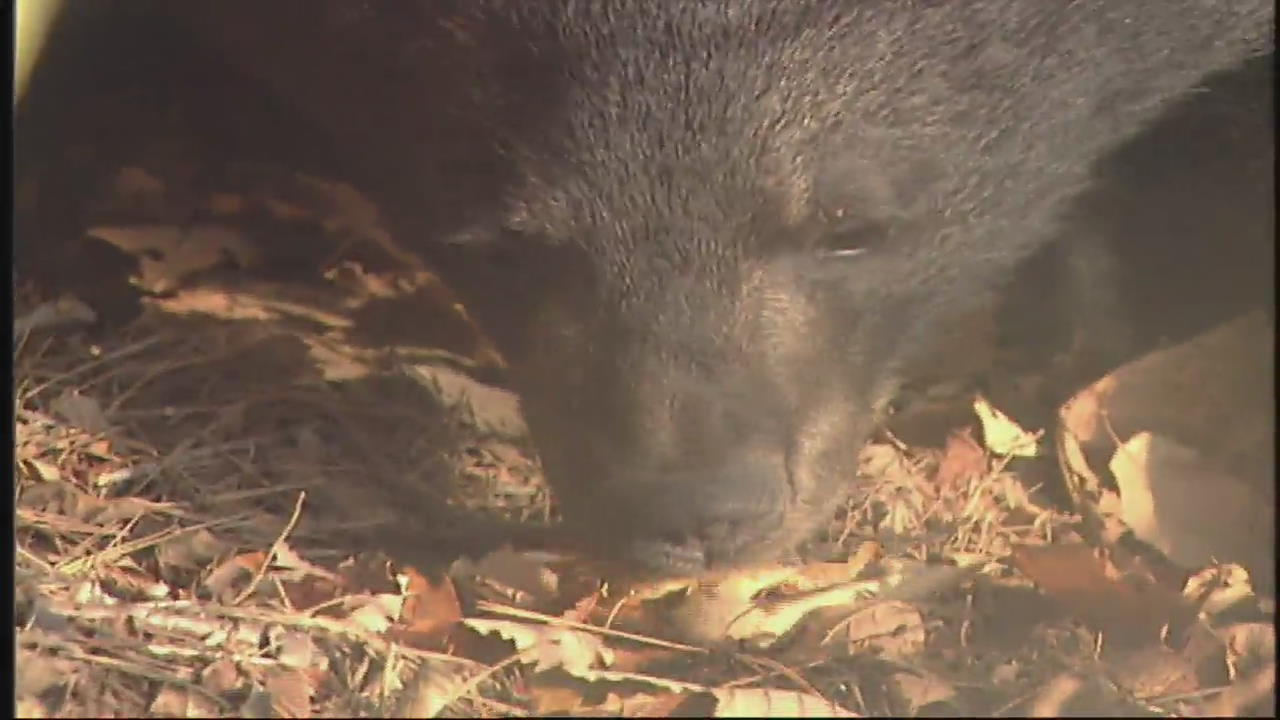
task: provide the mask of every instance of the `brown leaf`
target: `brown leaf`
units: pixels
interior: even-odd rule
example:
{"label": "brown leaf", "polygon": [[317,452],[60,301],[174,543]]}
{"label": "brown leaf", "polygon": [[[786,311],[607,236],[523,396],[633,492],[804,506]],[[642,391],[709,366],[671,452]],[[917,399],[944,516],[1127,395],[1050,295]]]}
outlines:
{"label": "brown leaf", "polygon": [[1183,623],[1193,613],[1180,594],[1153,582],[1144,582],[1141,577],[1125,576],[1098,551],[1082,543],[1040,546],[1020,545],[1013,548],[1012,563],[1047,595],[1060,603],[1069,612],[1087,621],[1097,629],[1108,633],[1112,642],[1141,643],[1156,641],[1164,625]]}
{"label": "brown leaf", "polygon": [[136,282],[143,289],[158,293],[170,292],[178,288],[188,275],[219,265],[229,254],[242,267],[251,266],[257,252],[250,241],[238,231],[218,225],[198,225],[185,228],[169,225],[139,225],[128,227],[97,227],[89,230],[88,234],[115,245],[126,252],[138,255],[140,272]]}
{"label": "brown leaf", "polygon": [[415,674],[406,681],[405,689],[398,704],[397,717],[434,717],[458,699],[467,689],[468,672],[460,664],[427,658],[422,660]]}
{"label": "brown leaf", "polygon": [[713,717],[795,717],[804,718],[827,717],[857,717],[857,715],[819,696],[804,692],[777,690],[766,688],[725,688],[712,691],[718,702]]}
{"label": "brown leaf", "polygon": [[565,684],[550,685],[541,683],[534,683],[530,689],[530,694],[534,702],[534,714],[540,716],[578,715],[584,704],[584,699],[579,689]]}
{"label": "brown leaf", "polygon": [[1173,561],[1187,568],[1196,569],[1215,562],[1238,562],[1255,572],[1274,565],[1274,506],[1269,498],[1210,464],[1197,452],[1161,436],[1141,431],[1118,448],[1109,466],[1120,488],[1123,519],[1136,536],[1164,552]]}
{"label": "brown leaf", "polygon": [[449,631],[462,617],[461,608],[451,579],[444,575],[439,583],[434,584],[411,567],[404,571],[406,583],[405,599],[401,614],[402,627],[395,628],[394,635],[420,649],[434,649]]}
{"label": "brown leaf", "polygon": [[534,598],[544,599],[554,595],[558,586],[558,576],[542,561],[533,554],[516,552],[508,548],[502,548],[483,557],[474,567],[474,574],[505,590],[514,590]]}
{"label": "brown leaf", "polygon": [[908,706],[914,714],[928,704],[952,701],[956,695],[955,688],[939,676],[928,673],[899,672],[892,676],[893,689],[900,700]]}
{"label": "brown leaf", "polygon": [[895,659],[903,659],[915,654],[923,649],[926,639],[926,631],[923,617],[915,607],[901,602],[878,603],[854,613],[847,621],[847,638],[850,645],[857,644],[876,649],[882,654]]}
{"label": "brown leaf", "polygon": [[331,580],[336,580],[337,576],[326,569],[308,561],[296,552],[287,541],[282,541],[273,547],[271,561],[272,565],[279,568],[298,571],[306,575],[312,575]]}
{"label": "brown leaf", "polygon": [[68,681],[72,675],[75,666],[68,660],[26,649],[21,647],[17,652],[15,667],[16,696],[20,698],[39,695]]}
{"label": "brown leaf", "polygon": [[237,592],[236,585],[240,580],[248,580],[266,560],[266,553],[261,550],[235,556],[223,562],[209,573],[204,579],[203,585],[216,597],[225,602],[234,598]]}
{"label": "brown leaf", "polygon": [[159,690],[149,707],[149,711],[153,716],[187,718],[208,718],[219,717],[218,706],[209,699],[200,693],[165,683]]}
{"label": "brown leaf", "polygon": [[959,487],[970,478],[979,477],[987,472],[988,466],[986,453],[980,445],[973,439],[970,431],[966,429],[949,435],[937,471],[937,483],[944,487]]}
{"label": "brown leaf", "polygon": [[277,661],[285,668],[300,670],[312,667],[321,655],[310,636],[303,632],[290,630],[276,633],[272,640],[275,647]]}
{"label": "brown leaf", "polygon": [[209,562],[231,548],[206,528],[201,528],[193,532],[180,533],[163,541],[156,550],[157,558],[161,564],[189,569],[205,567]]}
{"label": "brown leaf", "polygon": [[264,689],[270,696],[272,709],[277,717],[290,718],[308,718],[312,716],[311,698],[314,690],[307,674],[298,670],[270,671],[265,680]]}
{"label": "brown leaf", "polygon": [[235,662],[229,659],[224,658],[215,661],[203,669],[200,673],[200,679],[201,685],[214,694],[220,695],[237,689],[243,684],[243,678]]}
{"label": "brown leaf", "polygon": [[405,598],[401,594],[383,593],[370,596],[358,596],[349,597],[346,601],[357,608],[348,617],[349,622],[367,631],[375,633],[384,633],[393,627],[397,618],[401,616]]}
{"label": "brown leaf", "polygon": [[1007,416],[984,399],[980,397],[974,400],[974,409],[981,422],[986,446],[998,456],[1034,457],[1038,454],[1037,445],[1041,433],[1032,433],[1023,429]]}
{"label": "brown leaf", "polygon": [[[312,576],[296,581],[288,581],[280,583],[280,588],[292,607],[302,610],[309,610],[329,603],[339,596],[343,588],[332,580]],[[321,614],[331,616],[337,613],[337,608],[327,607],[316,611]]]}
{"label": "brown leaf", "polygon": [[537,671],[561,666],[566,672],[579,677],[589,676],[593,668],[611,666],[614,654],[597,635],[564,627],[551,625],[538,625],[502,620],[469,618],[462,621],[465,625],[482,634],[496,633],[513,642],[519,651],[530,651]]}

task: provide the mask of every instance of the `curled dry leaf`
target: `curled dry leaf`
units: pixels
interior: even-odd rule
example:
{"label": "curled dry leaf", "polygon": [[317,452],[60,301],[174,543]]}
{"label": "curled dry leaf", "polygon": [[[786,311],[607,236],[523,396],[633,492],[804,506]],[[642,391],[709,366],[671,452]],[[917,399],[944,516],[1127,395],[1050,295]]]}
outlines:
{"label": "curled dry leaf", "polygon": [[882,655],[897,659],[904,659],[924,649],[926,638],[924,619],[919,610],[910,605],[900,602],[884,602],[875,604],[857,611],[847,619],[847,640],[851,646],[876,648]]}
{"label": "curled dry leaf", "polygon": [[1246,570],[1238,565],[1228,564],[1207,568],[1189,577],[1183,589],[1183,595],[1194,604],[1198,605],[1200,612],[1211,617],[1232,607],[1241,601],[1255,597],[1251,580]]}
{"label": "curled dry leaf", "polygon": [[761,591],[775,586],[791,577],[796,570],[782,566],[771,565],[722,574],[712,579],[696,582],[682,599],[666,608],[664,614],[683,636],[698,642],[717,642],[727,638],[742,639],[756,636],[764,630],[761,616],[751,614],[757,609],[755,598]]}
{"label": "curled dry leaf", "polygon": [[1102,658],[1106,675],[1116,686],[1134,697],[1150,698],[1191,693],[1203,687],[1219,686],[1227,682],[1225,660],[1222,644],[1205,627],[1197,625],[1192,627],[1190,640],[1183,648],[1175,649],[1156,643],[1134,648],[1117,648],[1104,644]]}
{"label": "curled dry leaf", "polygon": [[17,651],[15,667],[15,695],[19,698],[39,695],[66,682],[70,677],[74,666],[71,661],[20,647]]}
{"label": "curled dry leaf", "polygon": [[248,579],[268,559],[265,551],[255,551],[248,553],[240,554],[225,561],[212,570],[204,579],[203,584],[206,589],[221,601],[228,602],[237,595],[239,581]]}
{"label": "curled dry leaf", "polygon": [[444,406],[458,410],[481,432],[516,438],[527,436],[528,431],[516,395],[508,391],[485,385],[462,373],[442,366],[413,365],[410,373],[423,384]]}
{"label": "curled dry leaf", "polygon": [[211,699],[204,695],[187,688],[166,684],[161,686],[149,707],[149,712],[158,717],[198,718],[217,717],[219,708]]}
{"label": "curled dry leaf", "polygon": [[556,716],[581,715],[586,704],[585,699],[579,688],[562,685],[550,685],[543,683],[534,683],[530,689],[530,693],[533,699],[534,713],[539,716]]}
{"label": "curled dry leaf", "polygon": [[273,628],[270,633],[272,642],[275,647],[276,658],[281,665],[290,669],[304,669],[312,667],[323,656],[316,647],[310,636],[305,633],[294,630],[285,630],[281,628]]}
{"label": "curled dry leaf", "polygon": [[226,658],[222,658],[213,662],[200,671],[199,678],[202,687],[215,694],[221,695],[237,689],[241,686],[244,680],[235,662]]}
{"label": "curled dry leaf", "polygon": [[433,583],[414,569],[409,567],[403,574],[406,582],[405,599],[402,612],[403,634],[411,636],[402,638],[419,648],[422,644],[430,645],[439,639],[462,618],[460,603],[452,582],[448,576],[444,576],[439,583]]}
{"label": "curled dry leaf", "polygon": [[[1193,567],[1204,564],[1206,553],[1223,562],[1233,559],[1217,555],[1255,553],[1254,562],[1242,561],[1254,575],[1259,587],[1274,586],[1273,552],[1275,443],[1274,378],[1274,326],[1265,312],[1252,312],[1174,347],[1164,348],[1125,365],[1078,393],[1061,411],[1060,449],[1072,475],[1099,489],[1098,479],[1111,464],[1130,497],[1122,502],[1138,533]],[[1250,548],[1237,528],[1251,525],[1261,530]],[[1116,446],[1132,443],[1122,455]],[[1235,528],[1220,524],[1228,516]],[[1250,494],[1257,495],[1257,502],[1242,499]]]}
{"label": "curled dry leaf", "polygon": [[817,695],[809,693],[761,688],[724,688],[711,691],[718,702],[712,717],[755,717],[759,718],[782,717],[812,718],[821,717],[857,717],[857,715]]}
{"label": "curled dry leaf", "polygon": [[1113,642],[1120,640],[1126,644],[1155,642],[1164,626],[1184,623],[1194,612],[1179,593],[1139,577],[1126,576],[1095,549],[1082,543],[1040,546],[1020,545],[1013,548],[1012,563],[1048,596],[1054,599],[1069,612],[1089,622],[1109,635]]}
{"label": "curled dry leaf", "polygon": [[1031,433],[1021,428],[1014,421],[983,398],[979,397],[974,400],[973,407],[981,422],[986,446],[997,455],[1017,457],[1035,457],[1038,453],[1037,449],[1040,433]]}
{"label": "curled dry leaf", "polygon": [[425,658],[420,663],[414,675],[406,681],[404,691],[399,700],[397,717],[434,717],[458,699],[468,689],[468,671],[461,664]]}
{"label": "curled dry leaf", "polygon": [[892,675],[892,687],[899,700],[909,707],[912,713],[916,713],[922,708],[930,704],[950,702],[956,698],[956,691],[952,684],[933,673],[923,672],[899,672]]}
{"label": "curled dry leaf", "polygon": [[1256,716],[1261,717],[1274,716],[1276,712],[1275,687],[1276,666],[1273,661],[1269,666],[1260,669],[1235,681],[1231,687],[1217,697],[1206,701],[1201,707],[1203,717],[1211,717]]}
{"label": "curled dry leaf", "polygon": [[534,599],[546,599],[555,595],[559,584],[559,577],[536,554],[516,552],[508,548],[502,548],[486,555],[473,565],[462,563],[456,564],[455,574],[464,573],[477,575],[502,591],[523,593]]}
{"label": "curled dry leaf", "polygon": [[1171,559],[1187,568],[1198,568],[1216,562],[1237,562],[1256,572],[1272,568],[1274,564],[1274,506],[1269,498],[1209,463],[1197,452],[1161,436],[1141,431],[1125,442],[1113,456],[1110,467],[1120,489],[1122,507],[1121,516],[1136,536],[1164,552]]}
{"label": "curled dry leaf", "polygon": [[374,633],[383,633],[388,631],[395,623],[402,613],[405,596],[391,593],[381,593],[376,595],[360,597],[349,597],[347,602],[358,606],[349,616],[348,621],[366,631]]}
{"label": "curled dry leaf", "polygon": [[1276,658],[1276,629],[1274,624],[1259,622],[1243,622],[1233,624],[1217,632],[1226,645],[1227,661],[1233,677],[1237,678],[1248,675],[1268,666],[1274,667]]}
{"label": "curled dry leaf", "polygon": [[599,707],[600,710],[610,715],[622,717],[669,717],[683,699],[681,695],[674,693],[666,693],[655,695],[644,693],[637,693],[626,695],[622,695],[615,693],[609,693]]}
{"label": "curled dry leaf", "polygon": [[268,672],[263,688],[269,696],[274,717],[287,718],[308,718],[312,716],[312,697],[314,690],[311,680],[304,672],[297,670],[274,670]]}
{"label": "curled dry leaf", "polygon": [[336,576],[326,569],[308,561],[296,552],[290,545],[287,540],[282,540],[273,547],[271,562],[273,566],[283,569],[296,571],[299,576],[315,576],[332,581],[336,581]]}
{"label": "curled dry leaf", "polygon": [[[172,225],[153,224],[124,227],[97,227],[89,230],[88,234],[112,244],[125,251],[139,256],[140,275],[136,280],[138,286],[150,292],[165,293],[175,291],[188,275],[216,266],[229,256],[244,268],[254,263],[257,252],[248,239],[236,230],[218,225],[200,225],[184,228]],[[152,256],[158,253],[160,260]]]}
{"label": "curled dry leaf", "polygon": [[961,432],[954,432],[948,436],[945,448],[937,470],[936,480],[939,485],[945,487],[959,487],[970,478],[982,476],[988,469],[987,456],[983,449],[972,437],[968,429]]}
{"label": "curled dry leaf", "polygon": [[519,651],[529,653],[537,671],[560,667],[573,676],[588,677],[592,669],[612,665],[613,653],[597,635],[554,625],[538,625],[501,620],[469,618],[462,621],[465,625],[482,634],[496,633],[513,642]]}
{"label": "curled dry leaf", "polygon": [[160,564],[188,569],[201,568],[229,549],[228,545],[206,528],[200,528],[192,532],[180,533],[164,540],[157,549],[156,553]]}

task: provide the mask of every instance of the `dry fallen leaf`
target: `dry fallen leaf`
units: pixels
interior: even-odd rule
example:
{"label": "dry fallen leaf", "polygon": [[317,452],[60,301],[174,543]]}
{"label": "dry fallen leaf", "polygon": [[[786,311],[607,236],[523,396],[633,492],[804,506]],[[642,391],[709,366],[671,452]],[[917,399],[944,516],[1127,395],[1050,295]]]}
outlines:
{"label": "dry fallen leaf", "polygon": [[218,717],[219,709],[216,703],[206,696],[190,689],[169,684],[163,684],[153,699],[148,709],[155,717],[199,718],[204,717]]}
{"label": "dry fallen leaf", "polygon": [[1274,716],[1276,711],[1275,689],[1276,673],[1276,666],[1273,661],[1270,665],[1237,680],[1232,686],[1215,698],[1208,699],[1200,708],[1202,717],[1215,717],[1253,716],[1260,717]]}
{"label": "dry fallen leaf", "polygon": [[767,688],[724,688],[711,691],[718,703],[712,717],[756,717],[760,718],[781,717],[815,718],[820,717],[857,717],[857,715],[817,695],[795,691],[776,690]]}
{"label": "dry fallen leaf", "polygon": [[349,621],[367,631],[375,633],[384,633],[394,626],[396,621],[402,614],[405,596],[397,594],[383,593],[360,598],[354,597],[347,598],[348,602],[358,606],[349,616]]}
{"label": "dry fallen leaf", "polygon": [[923,617],[919,610],[908,604],[900,602],[885,602],[873,604],[856,612],[847,619],[847,640],[850,645],[874,648],[884,655],[896,659],[904,659],[921,651],[924,647],[927,635]]}
{"label": "dry fallen leaf", "polygon": [[1233,676],[1238,678],[1250,674],[1268,666],[1274,666],[1276,658],[1276,628],[1274,624],[1261,622],[1242,622],[1232,624],[1217,631],[1226,646],[1227,655],[1226,660]]}
{"label": "dry fallen leaf", "polygon": [[468,688],[467,681],[469,672],[461,664],[428,658],[423,658],[414,676],[406,681],[405,688],[398,705],[397,717],[434,717],[458,699]]}
{"label": "dry fallen leaf", "polygon": [[272,642],[276,651],[276,659],[283,667],[293,669],[303,669],[310,668],[321,655],[310,636],[300,631],[288,631],[280,629],[272,633]]}
{"label": "dry fallen leaf", "polygon": [[139,225],[126,227],[92,227],[87,234],[113,244],[122,250],[139,256],[140,275],[136,280],[138,286],[150,292],[165,293],[175,291],[190,274],[214,267],[230,256],[242,267],[250,266],[258,253],[248,239],[238,231],[218,225],[200,225],[184,228],[173,225]]}
{"label": "dry fallen leaf", "polygon": [[308,718],[312,716],[312,707],[311,700],[314,690],[311,680],[304,672],[297,670],[269,670],[264,685],[265,692],[269,695],[274,716],[286,718]]}
{"label": "dry fallen leaf", "polygon": [[457,562],[452,574],[471,574],[482,578],[501,590],[523,593],[534,599],[546,599],[555,595],[559,584],[559,578],[536,553],[520,553],[505,547],[483,556],[476,564]]}
{"label": "dry fallen leaf", "polygon": [[580,714],[585,703],[583,695],[578,688],[561,685],[549,685],[535,682],[529,690],[534,702],[534,714],[538,716],[553,716],[576,715]]}
{"label": "dry fallen leaf", "polygon": [[1013,564],[1039,587],[1044,594],[1057,601],[1069,612],[1089,622],[1123,644],[1156,642],[1163,627],[1185,621],[1194,612],[1180,594],[1155,583],[1125,576],[1093,548],[1082,543],[1039,546],[1023,545],[1014,546],[1012,555]]}
{"label": "dry fallen leaf", "polygon": [[496,633],[513,642],[519,652],[530,651],[536,671],[560,667],[572,675],[589,678],[593,668],[610,666],[613,661],[613,653],[597,635],[560,626],[532,624],[501,620],[469,618],[462,621],[465,625],[482,634]]}
{"label": "dry fallen leaf", "polygon": [[945,487],[958,487],[971,478],[983,475],[988,469],[987,457],[981,446],[972,438],[970,432],[967,430],[950,434],[936,473],[936,480],[939,485]]}
{"label": "dry fallen leaf", "polygon": [[1198,453],[1161,436],[1141,431],[1127,441],[1113,455],[1110,468],[1120,488],[1122,504],[1121,517],[1136,536],[1164,552],[1170,559],[1188,568],[1198,568],[1216,562],[1237,562],[1256,572],[1274,566],[1274,506],[1270,500],[1240,481],[1212,466]]}
{"label": "dry fallen leaf", "polygon": [[157,549],[157,558],[162,564],[184,568],[203,568],[211,561],[228,550],[229,546],[206,528],[200,528],[195,531],[178,534],[163,541]]}
{"label": "dry fallen leaf", "polygon": [[791,577],[795,572],[793,568],[769,565],[725,574],[710,580],[698,582],[692,586],[682,600],[667,607],[669,620],[684,638],[713,643],[728,637],[739,639],[759,633],[759,623],[743,617],[756,608],[755,597],[763,590],[775,586]]}
{"label": "dry fallen leaf", "polygon": [[204,587],[217,598],[224,602],[228,602],[235,597],[238,591],[238,582],[243,579],[247,580],[267,559],[267,553],[263,551],[254,551],[232,557],[215,567],[203,580]]}
{"label": "dry fallen leaf", "polygon": [[922,672],[899,672],[892,675],[892,686],[899,699],[908,706],[913,714],[929,704],[948,702],[955,698],[956,692],[952,684],[933,673]]}
{"label": "dry fallen leaf", "polygon": [[407,579],[406,596],[401,618],[404,628],[396,630],[398,635],[407,640],[406,635],[414,636],[414,647],[430,646],[432,641],[441,639],[462,617],[460,604],[451,579],[445,575],[439,583],[434,584],[415,570],[409,567],[404,573]]}
{"label": "dry fallen leaf", "polygon": [[1011,419],[983,398],[977,397],[972,405],[981,422],[986,446],[996,455],[1019,457],[1035,457],[1038,453],[1037,449],[1040,433],[1030,433],[1020,427]]}
{"label": "dry fallen leaf", "polygon": [[528,432],[517,396],[510,392],[481,383],[463,373],[441,366],[415,365],[410,368],[412,373],[444,406],[458,410],[480,431],[506,437],[526,437]]}
{"label": "dry fallen leaf", "polygon": [[201,686],[213,693],[219,695],[230,692],[240,687],[244,680],[235,662],[226,658],[215,661],[201,670],[199,677]]}

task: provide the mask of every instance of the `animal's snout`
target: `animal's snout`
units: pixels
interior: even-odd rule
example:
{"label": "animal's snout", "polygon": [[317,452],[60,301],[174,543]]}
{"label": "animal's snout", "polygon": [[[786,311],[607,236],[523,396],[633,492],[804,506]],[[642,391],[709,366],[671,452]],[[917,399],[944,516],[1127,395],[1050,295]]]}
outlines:
{"label": "animal's snout", "polygon": [[679,467],[661,467],[614,464],[579,515],[600,524],[598,535],[614,555],[638,563],[641,567],[660,572],[694,572],[751,561],[758,555],[776,550],[770,539],[779,534],[794,503],[784,455],[781,451],[744,449],[710,464]]}

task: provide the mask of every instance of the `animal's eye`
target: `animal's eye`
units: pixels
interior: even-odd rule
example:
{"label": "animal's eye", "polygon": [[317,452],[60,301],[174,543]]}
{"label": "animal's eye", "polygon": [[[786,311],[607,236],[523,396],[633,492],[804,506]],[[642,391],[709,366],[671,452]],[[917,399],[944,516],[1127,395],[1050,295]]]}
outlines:
{"label": "animal's eye", "polygon": [[883,226],[874,222],[847,222],[834,225],[820,240],[819,251],[822,255],[830,257],[847,258],[854,257],[873,250],[883,242],[886,234]]}

